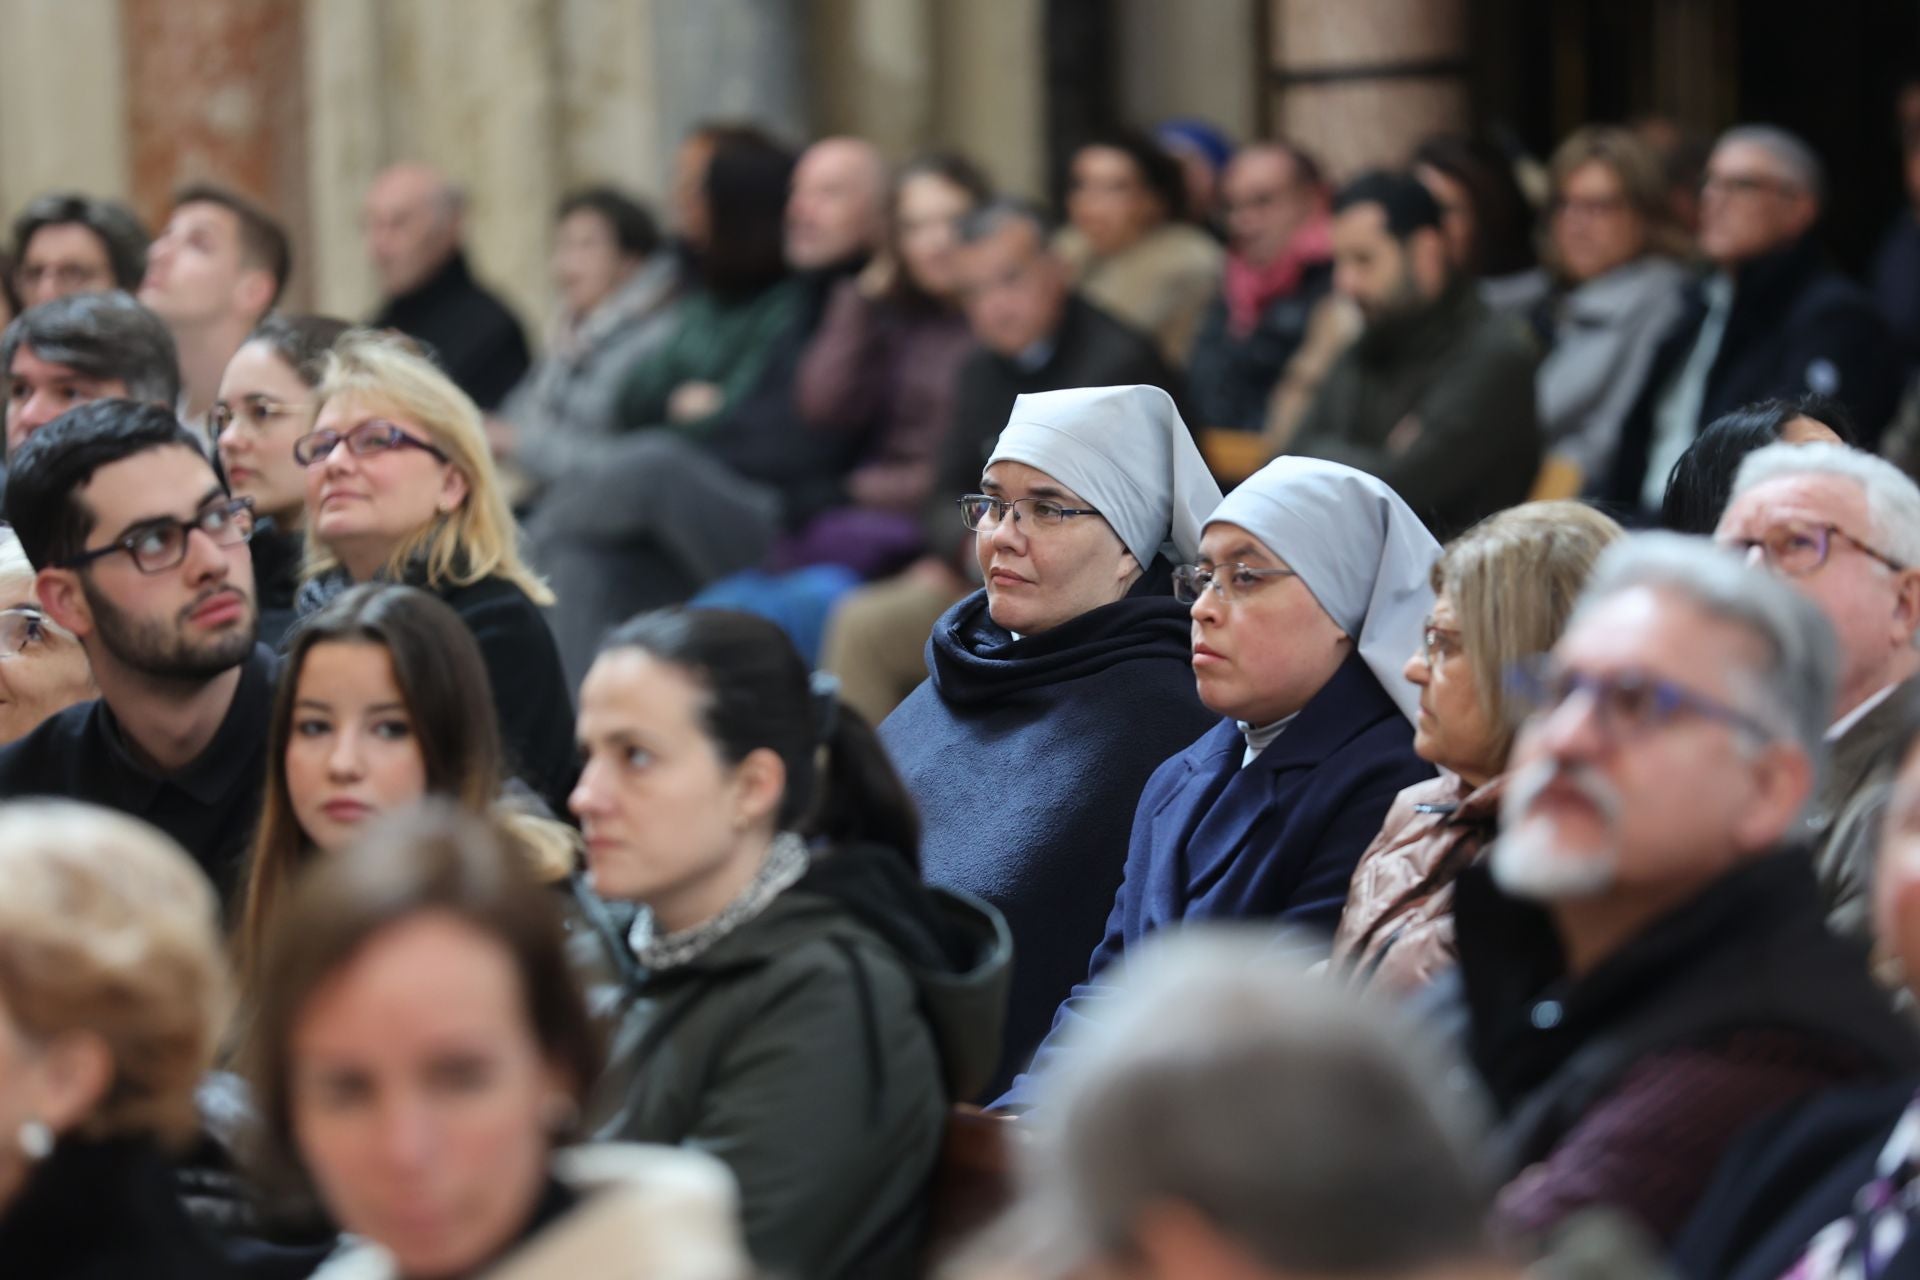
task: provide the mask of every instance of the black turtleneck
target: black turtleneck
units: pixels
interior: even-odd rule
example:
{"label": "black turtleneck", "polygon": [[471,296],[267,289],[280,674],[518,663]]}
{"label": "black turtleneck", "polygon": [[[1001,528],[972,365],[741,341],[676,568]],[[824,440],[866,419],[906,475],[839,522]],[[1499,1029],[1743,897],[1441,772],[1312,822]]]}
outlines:
{"label": "black turtleneck", "polygon": [[519,321],[499,298],[481,286],[473,277],[463,252],[457,250],[438,271],[410,292],[390,299],[371,323],[376,327],[397,329],[430,347],[435,360],[483,410],[495,408],[527,372],[531,358]]}

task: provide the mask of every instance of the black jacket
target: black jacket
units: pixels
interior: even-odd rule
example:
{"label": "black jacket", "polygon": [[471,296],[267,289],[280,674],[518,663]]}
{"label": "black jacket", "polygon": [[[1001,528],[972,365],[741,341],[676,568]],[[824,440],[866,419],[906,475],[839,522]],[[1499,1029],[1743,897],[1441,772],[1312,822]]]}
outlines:
{"label": "black jacket", "polygon": [[1191,406],[1198,426],[1258,431],[1265,426],[1270,396],[1304,339],[1315,309],[1332,290],[1332,262],[1307,264],[1294,291],[1269,301],[1252,332],[1243,337],[1231,332],[1225,294],[1217,294],[1204,311],[1187,366]]}
{"label": "black jacket", "polygon": [[1153,771],[1218,722],[1197,696],[1190,664],[1188,610],[1172,598],[1169,566],[1158,558],[1127,596],[1040,634],[1016,639],[990,620],[982,590],[952,607],[934,627],[926,649],[930,677],[881,724],[880,736],[923,816],[922,861],[928,882],[982,897],[1004,912],[1012,932],[1016,958],[1003,1062],[987,1096],[998,1096],[1045,1036],[1057,1007],[1086,973],[1087,958],[1102,939],[1108,911],[1121,882],[1135,805]]}
{"label": "black jacket", "polygon": [[[1780,1280],[1818,1232],[1853,1212],[1855,1195],[1874,1178],[1877,1158],[1920,1087],[1920,1080],[1908,1078],[1892,1083],[1827,1091],[1759,1122],[1729,1150],[1716,1177],[1675,1246],[1674,1258],[1683,1274],[1702,1280]],[[1879,1275],[1881,1280],[1920,1280],[1920,1236],[1911,1236]]]}
{"label": "black jacket", "polygon": [[187,1217],[166,1162],[146,1144],[128,1139],[93,1143],[64,1138],[49,1157],[31,1168],[24,1187],[0,1216],[0,1276],[30,1280],[223,1280],[236,1275],[214,1244]]}
{"label": "black jacket", "polygon": [[1567,975],[1557,935],[1544,910],[1500,893],[1484,865],[1463,872],[1456,890],[1455,911],[1463,987],[1471,1022],[1468,1048],[1501,1117],[1491,1149],[1505,1177],[1546,1156],[1641,1058],[1666,1050],[1712,1046],[1741,1031],[1763,1030],[1802,1035],[1825,1052],[1852,1060],[1864,1079],[1920,1068],[1920,1038],[1890,1007],[1867,973],[1864,950],[1826,930],[1822,902],[1807,853],[1792,849],[1739,867],[1655,923],[1590,972],[1576,979]]}
{"label": "black jacket", "polygon": [[259,618],[258,641],[279,652],[296,617],[295,604],[304,552],[304,539],[299,532],[282,530],[272,518],[263,518],[257,525],[249,544]]}
{"label": "black jacket", "polygon": [[519,321],[500,299],[474,280],[463,252],[456,252],[439,272],[411,292],[389,300],[371,322],[375,328],[393,328],[428,345],[436,362],[484,411],[496,407],[524,376],[531,363],[528,346]]}
{"label": "black jacket", "polygon": [[981,346],[966,358],[957,377],[955,407],[949,435],[942,447],[926,517],[929,552],[948,560],[956,560],[968,537],[955,502],[961,495],[977,491],[982,472],[1019,394],[1085,387],[1145,384],[1162,387],[1180,403],[1185,395],[1185,381],[1164,362],[1153,339],[1131,328],[1075,293],[1069,296],[1049,354],[1036,368],[1028,369]]}
{"label": "black jacket", "polygon": [[[1791,246],[1751,262],[1740,270],[1724,334],[1709,374],[1696,432],[1723,414],[1758,400],[1817,391],[1837,396],[1849,409],[1865,448],[1874,449],[1896,406],[1904,365],[1889,328],[1864,290],[1828,267],[1811,234]],[[1627,515],[1639,515],[1640,499],[1649,460],[1656,405],[1692,350],[1707,313],[1703,277],[1690,286],[1682,314],[1656,351],[1641,392],[1624,422],[1612,467],[1589,492]]]}

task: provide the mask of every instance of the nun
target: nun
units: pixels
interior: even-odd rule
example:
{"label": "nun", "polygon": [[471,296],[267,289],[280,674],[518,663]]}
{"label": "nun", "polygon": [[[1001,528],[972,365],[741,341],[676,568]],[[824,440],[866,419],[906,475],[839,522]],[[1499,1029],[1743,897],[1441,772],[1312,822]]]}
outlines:
{"label": "nun", "polygon": [[1433,599],[1429,573],[1441,550],[1418,517],[1380,480],[1335,462],[1285,456],[1264,467],[1227,497],[1206,520],[1196,562],[1175,569],[1175,591],[1190,606],[1192,671],[1200,699],[1222,720],[1156,770],[1139,798],[1120,889],[1084,979],[1061,1005],[1032,1066],[995,1105],[1024,1111],[1035,1078],[1096,1010],[1108,968],[1155,930],[1191,921],[1245,919],[1278,922],[1329,936],[1339,917],[1354,868],[1401,790],[1434,776],[1412,747],[1418,690],[1399,677],[1407,655],[1419,646]]}
{"label": "nun", "polygon": [[1101,938],[1109,904],[1120,885],[1133,809],[1151,773],[1216,719],[1198,698],[1188,663],[1188,612],[1172,595],[1172,570],[1198,554],[1201,523],[1221,496],[1169,394],[1154,386],[1120,386],[1021,395],[985,467],[979,493],[961,498],[959,515],[974,531],[984,587],[950,609],[935,626],[925,651],[930,676],[881,724],[881,738],[923,815],[922,864],[929,883],[982,897],[999,908],[1012,928],[1016,958],[1002,1068],[986,1098],[997,1097],[1039,1043]]}

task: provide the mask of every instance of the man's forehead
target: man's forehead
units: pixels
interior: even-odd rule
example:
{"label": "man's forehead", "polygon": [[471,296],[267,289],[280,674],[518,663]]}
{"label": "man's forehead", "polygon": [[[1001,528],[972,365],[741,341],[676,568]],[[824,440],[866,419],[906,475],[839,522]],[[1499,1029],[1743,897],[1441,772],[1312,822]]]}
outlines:
{"label": "man's forehead", "polygon": [[1554,651],[1557,658],[1568,665],[1604,669],[1633,669],[1672,679],[1696,688],[1714,690],[1724,687],[1729,662],[1747,668],[1760,659],[1762,642],[1743,625],[1711,612],[1681,590],[1655,584],[1639,584],[1618,590],[1582,609]]}
{"label": "man's forehead", "polygon": [[43,359],[24,342],[15,352],[8,372],[9,376],[33,378],[47,381],[62,380],[90,380],[91,376],[83,373],[69,366]]}
{"label": "man's forehead", "polygon": [[1789,519],[1816,519],[1842,521],[1862,515],[1866,509],[1865,491],[1860,484],[1848,477],[1827,473],[1801,473],[1772,478],[1743,491],[1732,500],[1721,523],[1721,528],[1737,528]]}

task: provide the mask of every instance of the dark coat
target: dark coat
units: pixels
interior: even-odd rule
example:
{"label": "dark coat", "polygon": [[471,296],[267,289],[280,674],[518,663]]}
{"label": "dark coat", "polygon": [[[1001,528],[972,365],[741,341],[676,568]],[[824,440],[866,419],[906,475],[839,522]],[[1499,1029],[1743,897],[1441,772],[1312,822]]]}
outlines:
{"label": "dark coat", "polygon": [[236,1275],[212,1241],[189,1220],[166,1162],[146,1144],[128,1139],[92,1143],[66,1139],[45,1160],[32,1167],[24,1187],[0,1217],[0,1274],[27,1280],[221,1280]]}
{"label": "dark coat", "polygon": [[[1812,236],[1741,268],[1723,337],[1708,377],[1696,432],[1725,413],[1758,400],[1817,391],[1836,395],[1850,411],[1864,447],[1873,450],[1894,411],[1901,388],[1903,361],[1889,329],[1866,292],[1827,266]],[[1639,396],[1625,420],[1612,466],[1588,492],[1629,515],[1637,515],[1651,448],[1656,405],[1690,354],[1707,314],[1703,276],[1689,288],[1682,313],[1656,351]]]}
{"label": "dark coat", "polygon": [[371,322],[373,328],[393,328],[428,345],[435,361],[482,409],[491,410],[500,404],[526,373],[532,361],[520,322],[501,300],[474,280],[463,252],[457,252],[439,272],[411,292],[389,300]]}
{"label": "dark coat", "polygon": [[1074,293],[1068,296],[1049,354],[1036,367],[1027,368],[983,347],[976,347],[963,363],[957,378],[953,420],[941,452],[925,518],[930,553],[957,561],[969,538],[954,501],[978,488],[983,468],[1008,420],[1015,399],[1022,394],[1083,387],[1148,384],[1163,388],[1180,403],[1186,384],[1163,360],[1153,341]]}
{"label": "dark coat", "polygon": [[261,519],[248,545],[253,569],[259,621],[258,641],[277,651],[281,650],[287,634],[296,618],[295,602],[304,554],[304,538],[300,533],[282,530],[273,519]]}
{"label": "dark coat", "polygon": [[649,974],[623,951],[628,980],[605,1074],[588,1107],[588,1131],[594,1139],[671,1143],[703,1150],[727,1163],[740,1183],[745,1233],[756,1261],[772,1272],[811,1279],[914,1275],[926,1224],[926,1195],[952,1103],[979,1090],[997,1058],[1010,947],[1004,924],[991,908],[923,887],[909,859],[890,849],[855,844],[818,856],[804,878],[689,964]]}
{"label": "dark coat", "polygon": [[[1853,1212],[1855,1194],[1875,1177],[1875,1164],[1896,1123],[1913,1101],[1920,1081],[1910,1078],[1893,1083],[1828,1091],[1756,1123],[1728,1152],[1721,1168],[1674,1247],[1674,1260],[1684,1275],[1702,1280],[1779,1280],[1821,1230]],[[1911,1236],[1879,1275],[1881,1280],[1920,1280],[1920,1236]]]}
{"label": "dark coat", "polygon": [[1357,654],[1350,657],[1274,742],[1243,768],[1245,738],[1235,722],[1226,719],[1153,773],[1137,806],[1122,885],[1114,901],[1104,939],[1092,955],[1086,980],[1063,1002],[1032,1065],[996,1104],[1009,1109],[1030,1106],[1035,1077],[1107,993],[1100,977],[1127,949],[1163,927],[1213,918],[1271,920],[1330,933],[1338,919],[1357,860],[1379,831],[1395,797],[1406,787],[1433,776],[1433,768],[1413,754],[1411,725]]}
{"label": "dark coat", "polygon": [[1467,281],[1458,281],[1426,310],[1370,326],[1332,365],[1301,422],[1289,452],[1341,462],[1389,483],[1443,543],[1487,515],[1524,501],[1533,485],[1542,454],[1534,385],[1536,352],[1521,322],[1490,310]]}
{"label": "dark coat", "polygon": [[922,812],[922,864],[928,882],[981,897],[1002,910],[1013,933],[1015,960],[1004,1060],[987,1096],[998,1096],[1045,1036],[1055,1010],[1085,972],[1122,876],[1134,806],[1153,771],[1218,720],[1198,699],[1191,669],[1187,609],[1172,598],[1169,565],[1159,559],[1128,596],[1042,633],[1016,640],[988,617],[984,589],[957,603],[936,625],[927,646],[928,678],[881,724],[881,739]]}
{"label": "dark coat", "polygon": [[[1787,1065],[1804,1058],[1807,1080],[1882,1077],[1920,1065],[1920,1041],[1867,975],[1864,948],[1829,932],[1809,859],[1803,850],[1789,850],[1739,867],[1663,917],[1583,976],[1570,977],[1551,920],[1541,908],[1501,894],[1484,866],[1470,868],[1456,883],[1455,918],[1472,1059],[1488,1088],[1500,1120],[1488,1150],[1500,1176],[1511,1179],[1546,1158],[1645,1061],[1678,1050],[1714,1051],[1759,1032],[1779,1043],[1773,1057]],[[1715,1120],[1685,1135],[1659,1134],[1661,1176],[1671,1185],[1659,1216],[1679,1220],[1736,1129],[1723,1133]],[[1622,1200],[1631,1182],[1656,1171],[1617,1167],[1609,1173]]]}
{"label": "dark coat", "polygon": [[1331,291],[1332,263],[1323,261],[1307,264],[1295,289],[1265,305],[1252,332],[1242,337],[1230,331],[1225,294],[1216,294],[1204,311],[1187,365],[1191,407],[1198,426],[1258,431],[1265,428],[1270,397],[1306,335],[1314,310]]}

